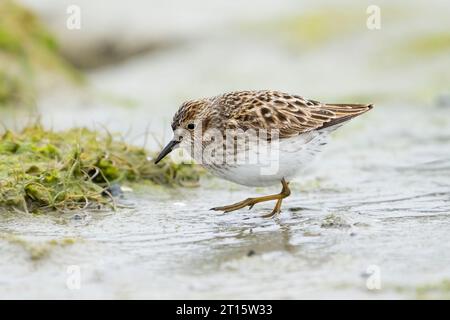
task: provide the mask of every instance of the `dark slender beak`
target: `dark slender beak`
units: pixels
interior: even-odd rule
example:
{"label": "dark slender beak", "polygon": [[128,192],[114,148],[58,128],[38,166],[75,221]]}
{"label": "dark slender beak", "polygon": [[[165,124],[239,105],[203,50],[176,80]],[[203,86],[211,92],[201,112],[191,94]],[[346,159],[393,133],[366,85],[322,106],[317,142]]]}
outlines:
{"label": "dark slender beak", "polygon": [[169,142],[160,153],[155,161],[155,164],[157,164],[167,155],[181,142],[179,141],[173,140]]}

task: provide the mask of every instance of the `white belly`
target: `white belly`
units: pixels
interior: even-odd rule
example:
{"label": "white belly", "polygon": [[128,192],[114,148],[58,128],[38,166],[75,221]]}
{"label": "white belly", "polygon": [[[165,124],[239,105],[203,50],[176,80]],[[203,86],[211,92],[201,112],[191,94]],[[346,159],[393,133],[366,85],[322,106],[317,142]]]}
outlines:
{"label": "white belly", "polygon": [[308,166],[326,143],[324,139],[328,135],[315,132],[310,133],[291,138],[281,140],[277,143],[271,143],[269,148],[254,146],[248,147],[248,153],[244,155],[244,152],[240,151],[236,157],[234,162],[216,163],[207,161],[202,164],[206,169],[215,175],[225,179],[242,185],[251,186],[267,186],[277,184],[284,178],[289,181]]}

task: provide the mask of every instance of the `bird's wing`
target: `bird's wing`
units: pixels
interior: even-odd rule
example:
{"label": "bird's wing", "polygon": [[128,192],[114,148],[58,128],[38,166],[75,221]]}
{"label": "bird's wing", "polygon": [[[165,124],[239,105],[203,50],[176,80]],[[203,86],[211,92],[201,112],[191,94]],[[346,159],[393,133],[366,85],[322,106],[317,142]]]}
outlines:
{"label": "bird's wing", "polygon": [[291,137],[314,130],[319,130],[332,127],[347,121],[371,109],[372,104],[326,104],[313,100],[309,100],[297,95],[292,95],[275,91],[244,91],[227,94],[223,96],[220,102],[224,118],[229,120],[225,122],[225,127],[231,129],[239,128],[244,130],[253,129],[258,130],[263,129],[270,130],[279,129],[279,138],[286,138]]}

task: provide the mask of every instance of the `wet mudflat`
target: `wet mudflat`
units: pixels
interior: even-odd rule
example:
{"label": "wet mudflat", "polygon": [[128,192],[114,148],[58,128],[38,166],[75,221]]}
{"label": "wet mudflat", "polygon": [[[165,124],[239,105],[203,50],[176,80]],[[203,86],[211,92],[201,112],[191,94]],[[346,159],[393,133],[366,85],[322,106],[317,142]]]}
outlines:
{"label": "wet mudflat", "polygon": [[[447,11],[431,6],[414,11],[382,9],[387,13],[380,32],[365,29],[365,7],[355,7],[338,28],[329,27],[331,36],[312,41],[304,28],[296,28],[296,21],[329,21],[330,2],[312,13],[292,1],[283,11],[265,15],[262,22],[249,22],[245,15],[235,20],[225,19],[213,28],[198,28],[178,45],[86,72],[90,87],[82,95],[56,90],[42,94],[36,106],[44,126],[58,129],[82,126],[122,133],[127,141],[153,149],[169,139],[171,116],[183,100],[239,89],[277,89],[328,102],[372,102],[376,108],[333,133],[330,143],[313,166],[291,183],[292,195],[284,201],[281,215],[274,219],[261,219],[274,205],[268,203],[226,214],[210,211],[211,207],[228,204],[253,196],[277,192],[280,188],[246,188],[211,177],[203,177],[199,188],[169,188],[133,186],[134,192],[126,192],[120,201],[124,208],[117,211],[57,213],[39,216],[15,212],[0,214],[0,298],[178,298],[201,299],[231,298],[450,298],[450,111],[448,95],[448,47],[431,45],[415,50],[407,46],[448,32],[448,19],[434,17]],[[1,122],[9,127],[20,126],[36,115],[28,110],[0,110]],[[261,5],[261,11],[272,13],[267,6]],[[413,23],[422,18],[427,24]]]}
{"label": "wet mudflat", "polygon": [[[131,194],[127,193],[121,201],[131,208],[114,212],[90,212],[34,216],[15,214],[2,214],[0,228],[2,239],[0,267],[3,298],[23,297],[36,298],[64,297],[155,298],[249,298],[257,296],[263,298],[403,298],[448,297],[449,265],[450,160],[447,155],[450,148],[450,109],[436,108],[431,116],[423,117],[424,108],[392,107],[388,122],[382,112],[368,114],[363,126],[355,121],[335,135],[332,142],[312,170],[292,183],[293,195],[285,201],[282,214],[273,220],[259,217],[271,209],[271,204],[263,204],[251,209],[225,214],[209,211],[210,207],[240,200],[244,197],[278,191],[278,188],[255,189],[239,187],[215,178],[204,178],[200,188],[177,190],[142,188]],[[80,290],[70,290],[66,283],[70,277],[67,267],[80,266],[81,284]],[[405,132],[397,124],[401,121],[414,124],[414,128]],[[379,285],[381,290],[368,290]]]}

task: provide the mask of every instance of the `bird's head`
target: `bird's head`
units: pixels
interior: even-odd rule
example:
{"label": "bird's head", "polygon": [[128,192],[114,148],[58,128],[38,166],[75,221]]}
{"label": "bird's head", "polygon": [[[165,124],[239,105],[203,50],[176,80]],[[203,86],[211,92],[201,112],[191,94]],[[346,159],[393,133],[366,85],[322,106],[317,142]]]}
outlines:
{"label": "bird's head", "polygon": [[174,116],[171,126],[174,133],[172,140],[165,146],[155,161],[156,164],[172,151],[179,147],[183,147],[190,148],[191,146],[197,138],[201,138],[202,133],[205,128],[201,127],[208,124],[205,121],[208,109],[211,103],[211,99],[201,99],[199,100],[192,100],[183,103]]}

